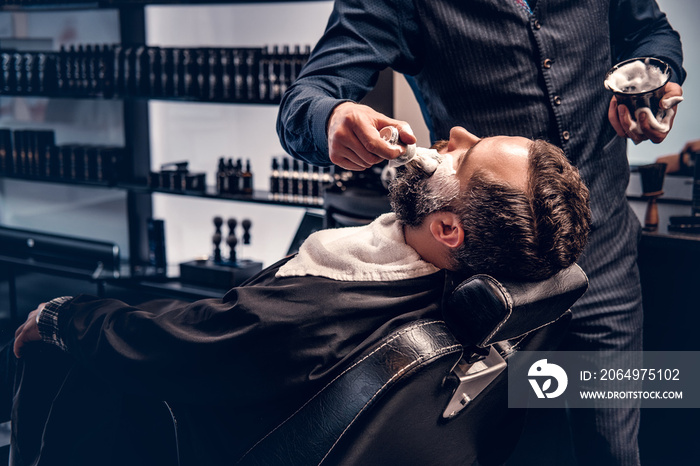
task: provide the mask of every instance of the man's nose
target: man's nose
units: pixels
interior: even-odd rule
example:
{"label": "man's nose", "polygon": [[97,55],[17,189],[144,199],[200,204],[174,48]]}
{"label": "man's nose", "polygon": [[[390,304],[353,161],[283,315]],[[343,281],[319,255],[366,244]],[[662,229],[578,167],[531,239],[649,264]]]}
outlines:
{"label": "man's nose", "polygon": [[470,132],[462,127],[456,126],[451,129],[448,145],[448,152],[451,152],[455,150],[467,150],[473,146],[480,138]]}

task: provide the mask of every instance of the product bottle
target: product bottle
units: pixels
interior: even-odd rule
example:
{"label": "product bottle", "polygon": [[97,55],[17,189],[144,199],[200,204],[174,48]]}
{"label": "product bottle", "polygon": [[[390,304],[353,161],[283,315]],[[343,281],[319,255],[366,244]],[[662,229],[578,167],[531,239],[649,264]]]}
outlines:
{"label": "product bottle", "polygon": [[291,185],[292,195],[292,202],[296,203],[300,202],[300,193],[301,195],[300,186],[300,167],[298,159],[293,159],[292,164],[292,182],[291,180],[292,186]]}
{"label": "product bottle", "polygon": [[282,161],[282,167],[281,190],[281,200],[289,202],[291,199],[291,191],[290,186],[291,180],[289,159],[290,158],[284,157]]}
{"label": "product bottle", "polygon": [[322,204],[323,200],[320,195],[320,180],[319,167],[314,165],[312,168],[312,171],[310,179],[311,189],[311,203],[316,204]]}
{"label": "product bottle", "polygon": [[276,201],[279,200],[280,182],[279,164],[278,160],[275,156],[271,161],[271,166],[270,187],[269,198]]}
{"label": "product bottle", "polygon": [[224,157],[220,157],[219,159],[216,176],[216,185],[217,193],[222,194],[228,191],[227,190],[228,180],[226,174],[226,166]]}
{"label": "product bottle", "polygon": [[238,176],[236,172],[236,166],[235,166],[232,158],[229,158],[226,167],[226,171],[227,183],[226,192],[230,194],[236,194],[238,191],[238,184],[239,180]]}
{"label": "product bottle", "polygon": [[241,187],[243,194],[249,195],[253,195],[253,176],[251,171],[251,167],[250,160],[247,158],[245,168],[241,174]]}
{"label": "product bottle", "polygon": [[307,162],[303,162],[302,166],[301,179],[301,202],[307,204],[311,203],[311,190],[310,181],[309,166]]}
{"label": "product bottle", "polygon": [[270,55],[267,46],[264,46],[259,60],[258,75],[258,101],[268,101],[268,86],[270,82]]}

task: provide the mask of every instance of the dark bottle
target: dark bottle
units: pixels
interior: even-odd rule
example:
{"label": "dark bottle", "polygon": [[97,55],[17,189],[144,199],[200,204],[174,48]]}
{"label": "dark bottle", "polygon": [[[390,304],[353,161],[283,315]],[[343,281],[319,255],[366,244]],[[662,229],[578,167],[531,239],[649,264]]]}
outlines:
{"label": "dark bottle", "polygon": [[247,96],[247,81],[245,71],[245,61],[244,52],[239,49],[234,49],[232,52],[232,62],[233,84],[233,98],[237,101],[243,101],[245,96]]}
{"label": "dark bottle", "polygon": [[25,92],[30,95],[37,94],[39,89],[38,80],[38,74],[37,53],[25,53],[23,57],[24,72],[25,78]]}
{"label": "dark bottle", "polygon": [[85,47],[84,58],[84,68],[85,72],[83,84],[87,94],[94,96],[97,92],[96,63],[96,45],[94,49],[90,44]]}
{"label": "dark bottle", "polygon": [[12,131],[9,129],[0,129],[0,174],[13,174],[12,162],[11,158],[12,156]]}
{"label": "dark bottle", "polygon": [[141,95],[147,95],[148,81],[148,57],[145,46],[139,46],[135,48],[133,55],[133,74],[129,89],[130,95],[140,96]]}
{"label": "dark bottle", "polygon": [[308,163],[304,162],[302,164],[301,181],[301,202],[308,204],[311,203],[311,188],[310,183],[311,177],[309,173],[309,167]]}
{"label": "dark bottle", "polygon": [[290,201],[291,197],[291,179],[289,159],[290,158],[284,157],[282,161],[282,165],[281,188],[281,200],[286,201]]}
{"label": "dark bottle", "polygon": [[122,63],[123,73],[123,87],[122,91],[124,96],[130,95],[131,90],[134,88],[133,81],[134,68],[133,70],[134,61],[133,59],[134,51],[132,47],[125,47],[123,57]]}
{"label": "dark bottle", "polygon": [[10,94],[14,88],[13,81],[15,77],[12,62],[12,54],[9,52],[3,52],[0,56],[1,76],[0,81],[1,85],[0,87],[0,91],[5,94]]}
{"label": "dark bottle", "polygon": [[94,76],[95,82],[93,87],[95,94],[106,98],[107,96],[106,88],[108,84],[107,73],[107,69],[108,69],[106,60],[109,46],[105,45],[97,45],[94,50]]}
{"label": "dark bottle", "polygon": [[217,193],[221,194],[228,191],[228,180],[226,170],[226,165],[224,157],[220,157],[218,163],[216,178],[216,185]]}
{"label": "dark bottle", "polygon": [[159,47],[149,47],[148,51],[149,69],[149,75],[150,91],[149,95],[154,96],[164,96],[164,90],[162,78],[163,74],[163,56]]}
{"label": "dark bottle", "polygon": [[298,76],[302,65],[303,64],[302,57],[299,45],[295,45],[291,54],[290,55],[290,69],[289,80],[290,84],[294,82]]}
{"label": "dark bottle", "polygon": [[80,95],[84,96],[88,94],[88,76],[87,55],[86,46],[82,45],[78,45],[76,52],[76,86]]}
{"label": "dark bottle", "polygon": [[234,194],[238,193],[238,188],[239,178],[232,158],[229,158],[226,166],[227,186],[226,192],[230,194]]}
{"label": "dark bottle", "polygon": [[171,97],[175,94],[173,83],[175,72],[173,64],[173,54],[171,49],[161,48],[159,51],[161,67],[161,74],[160,79],[161,83],[160,87],[162,91],[162,95],[166,97]]}
{"label": "dark bottle", "polygon": [[232,60],[231,51],[227,49],[221,49],[219,52],[219,60],[221,73],[220,86],[220,98],[226,101],[231,100],[234,94],[233,91],[232,66]]}
{"label": "dark bottle", "polygon": [[275,103],[280,97],[280,86],[281,62],[279,50],[278,46],[273,46],[272,52],[268,57],[268,92],[269,90],[268,100]]}
{"label": "dark bottle", "polygon": [[245,168],[241,174],[241,189],[243,194],[249,195],[253,195],[253,175],[251,171],[251,166],[250,161],[248,158],[246,161]]}
{"label": "dark bottle", "polygon": [[71,74],[69,78],[69,87],[74,95],[80,95],[82,85],[81,78],[81,46],[76,47],[71,45],[69,49],[70,61],[70,70]]}
{"label": "dark bottle", "polygon": [[312,167],[312,171],[310,179],[311,187],[311,204],[322,204],[323,200],[320,195],[320,180],[319,167],[315,165]]}
{"label": "dark bottle", "polygon": [[112,68],[113,72],[114,94],[119,97],[123,96],[125,93],[124,68],[124,48],[120,44],[113,47],[112,55],[113,59],[113,64]]}
{"label": "dark bottle", "polygon": [[13,62],[15,78],[14,80],[15,84],[15,89],[12,91],[17,94],[24,94],[26,90],[26,77],[24,68],[23,64],[24,60],[23,54],[17,53],[13,53]]}
{"label": "dark bottle", "polygon": [[300,196],[301,192],[300,187],[300,183],[301,179],[300,174],[300,167],[298,159],[293,159],[292,164],[291,181],[292,185],[291,187],[292,195],[291,200],[296,203],[300,202]]}
{"label": "dark bottle", "polygon": [[259,58],[258,77],[258,92],[257,101],[268,101],[268,88],[270,81],[270,55],[267,46],[263,48],[263,50]]}
{"label": "dark bottle", "polygon": [[59,91],[63,94],[69,94],[72,90],[72,57],[71,50],[61,45],[60,58],[60,63],[56,65],[60,71],[59,82]]}
{"label": "dark bottle", "polygon": [[173,77],[174,96],[181,96],[185,95],[185,72],[183,60],[183,54],[182,50],[178,49],[173,49],[172,53],[174,74]]}
{"label": "dark bottle", "polygon": [[279,163],[276,157],[272,159],[270,182],[270,187],[269,198],[272,200],[279,200],[280,194],[280,178]]}
{"label": "dark bottle", "polygon": [[248,101],[255,101],[259,100],[257,93],[259,89],[258,69],[262,66],[261,64],[262,49],[247,49],[245,56],[245,63],[244,67],[245,71],[245,81],[246,97]]}
{"label": "dark bottle", "polygon": [[242,174],[243,176],[243,163],[241,158],[237,159],[233,174],[233,178],[231,181],[231,186],[230,186],[232,194],[237,194],[242,193],[243,189],[242,185],[243,181]]}
{"label": "dark bottle", "polygon": [[208,53],[207,49],[200,48],[193,50],[194,60],[195,65],[194,70],[195,76],[193,92],[194,96],[200,99],[205,100],[209,98],[209,72],[210,70]]}
{"label": "dark bottle", "polygon": [[279,92],[280,96],[283,95],[291,84],[292,76],[292,56],[288,45],[284,45],[282,49],[282,53],[280,55],[280,63],[279,86]]}
{"label": "dark bottle", "polygon": [[221,56],[218,49],[207,49],[208,69],[208,96],[204,97],[212,101],[221,100],[223,95],[222,83],[223,77],[223,68],[221,62]]}
{"label": "dark bottle", "polygon": [[182,77],[183,82],[182,83],[183,96],[194,96],[196,88],[196,63],[191,49],[183,49],[182,52],[182,60],[181,60],[183,72]]}

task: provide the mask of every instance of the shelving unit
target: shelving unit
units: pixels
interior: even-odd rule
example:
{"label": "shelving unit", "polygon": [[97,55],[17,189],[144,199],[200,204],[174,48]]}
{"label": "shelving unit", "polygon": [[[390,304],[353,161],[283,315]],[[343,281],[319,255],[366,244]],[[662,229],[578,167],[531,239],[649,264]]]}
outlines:
{"label": "shelving unit", "polygon": [[[66,185],[100,188],[121,189],[126,192],[129,230],[129,250],[130,268],[136,275],[141,265],[148,263],[148,242],[146,234],[146,220],[153,215],[152,202],[152,193],[160,193],[189,196],[206,199],[229,200],[241,202],[283,206],[310,207],[318,208],[318,205],[279,201],[272,200],[267,192],[257,190],[251,195],[235,195],[218,194],[210,187],[203,191],[174,191],[148,188],[141,180],[147,180],[151,167],[149,119],[149,101],[159,99],[176,102],[191,101],[202,101],[223,104],[236,104],[219,100],[204,100],[191,97],[128,96],[123,98],[124,144],[130,155],[130,181],[120,182],[113,185],[83,181],[66,183]],[[265,3],[266,2],[232,1],[132,1],[126,0],[88,1],[70,0],[61,2],[38,0],[17,0],[8,2],[0,8],[0,11],[23,12],[68,11],[100,8],[117,9],[119,17],[119,26],[122,44],[146,44],[145,6],[150,5],[180,5]],[[45,179],[28,176],[13,176],[8,178],[41,183],[62,184],[61,180]],[[275,100],[268,102],[251,102],[257,105],[276,105]],[[50,94],[51,97],[66,98],[60,94]],[[80,99],[85,97],[78,95],[66,97]],[[22,93],[22,97],[32,97]]]}
{"label": "shelving unit", "polygon": [[[233,128],[242,137],[249,138],[247,127],[252,119],[276,107],[276,101],[242,102],[200,99],[191,97],[129,95],[124,98],[51,94],[49,98],[60,101],[119,103],[123,110],[123,145],[130,155],[129,179],[105,184],[82,181],[68,181],[27,176],[0,176],[0,182],[11,181],[13,187],[17,185],[37,186],[39,191],[76,187],[82,189],[86,198],[93,189],[124,199],[126,217],[123,224],[128,225],[128,252],[128,273],[121,274],[126,286],[150,288],[157,279],[146,286],[149,279],[149,252],[147,220],[155,216],[163,216],[163,204],[177,199],[178,213],[173,221],[165,214],[171,228],[181,228],[173,233],[176,241],[205,246],[213,231],[211,224],[212,214],[203,214],[198,206],[206,204],[208,209],[221,209],[214,213],[227,217],[231,215],[241,219],[250,215],[250,206],[260,206],[260,216],[266,218],[259,221],[254,218],[257,244],[275,244],[281,253],[265,250],[267,264],[286,253],[285,240],[278,240],[279,231],[290,230],[290,241],[298,241],[294,234],[304,212],[308,211],[316,217],[323,212],[320,205],[271,199],[271,194],[258,185],[252,194],[219,194],[213,185],[214,181],[210,176],[204,191],[178,191],[149,188],[146,180],[155,166],[172,160],[154,158],[154,140],[156,146],[165,139],[168,143],[169,133],[178,132],[179,123],[165,128],[153,129],[151,112],[156,111],[156,120],[162,117],[163,108],[176,113],[188,113],[190,107],[195,112],[210,112],[215,115],[228,115],[235,107],[245,114],[242,128]],[[112,0],[87,2],[78,0],[56,1],[25,0],[0,6],[0,11],[30,15],[36,12],[65,13],[79,15],[87,11],[100,10],[118,15],[118,26],[121,44],[139,44],[150,46],[147,28],[153,29],[153,23],[147,26],[147,14],[157,16],[160,21],[172,21],[172,11],[180,12],[187,11],[188,30],[193,34],[150,38],[150,42],[164,48],[207,47],[235,47],[239,45],[235,34],[224,34],[223,42],[219,43],[216,35],[208,35],[206,30],[198,31],[194,18],[190,29],[190,12],[194,10],[194,16],[203,11],[217,10],[234,16],[227,17],[240,28],[239,18],[250,13],[260,21],[267,21],[268,15],[263,19],[256,12],[274,10],[276,16],[279,7],[272,4],[288,4],[278,20],[289,20],[289,11],[306,10],[308,4],[320,4],[312,11],[329,10],[330,2],[326,0],[303,0],[298,6],[289,1],[216,0],[202,1],[146,1]],[[387,114],[392,115],[392,79],[385,74],[380,80],[379,89],[365,101]],[[279,38],[254,42],[245,36],[240,47],[262,47],[272,44],[284,45],[277,27],[263,35],[258,33],[255,37],[273,36]],[[204,160],[203,153],[209,153],[212,170],[221,153],[211,153],[220,149],[201,149],[195,157]],[[245,157],[257,158],[259,153],[267,160],[284,154],[263,149]],[[188,132],[201,139],[199,133],[207,124],[198,122]],[[188,217],[184,222],[178,212],[184,209],[191,211],[196,219]],[[313,24],[318,23],[318,33],[322,32],[324,19],[314,19]],[[290,46],[299,43],[302,47],[311,41],[289,40]],[[218,22],[219,31],[236,25]],[[215,129],[206,128],[205,131],[229,131],[215,124]],[[85,237],[86,230],[77,229],[76,235]],[[256,177],[260,182],[267,178],[264,173],[259,177],[255,169]],[[275,224],[273,228],[263,223],[267,218]],[[183,260],[168,258],[171,266]],[[266,120],[269,132],[274,133],[274,126]],[[241,141],[245,147],[251,147],[250,141]],[[193,229],[198,229],[198,238],[193,238]],[[186,257],[196,257],[198,253],[188,253]],[[118,221],[119,217],[111,216],[110,221]],[[201,34],[211,39],[198,39]],[[186,147],[181,153],[189,154]]]}

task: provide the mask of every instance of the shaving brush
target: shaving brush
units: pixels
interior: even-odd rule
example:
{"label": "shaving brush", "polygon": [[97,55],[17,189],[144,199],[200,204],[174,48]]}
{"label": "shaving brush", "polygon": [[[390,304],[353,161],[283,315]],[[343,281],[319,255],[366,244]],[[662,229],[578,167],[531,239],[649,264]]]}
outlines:
{"label": "shaving brush", "polygon": [[655,231],[658,227],[659,220],[658,215],[658,209],[656,199],[663,194],[663,186],[666,168],[667,164],[663,163],[652,163],[654,164],[643,165],[638,168],[640,174],[642,189],[642,196],[648,200],[644,223],[644,230],[649,231]]}

